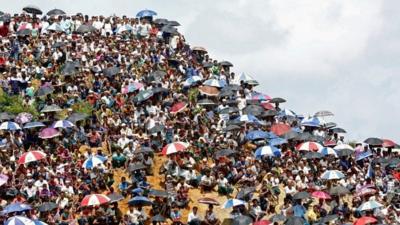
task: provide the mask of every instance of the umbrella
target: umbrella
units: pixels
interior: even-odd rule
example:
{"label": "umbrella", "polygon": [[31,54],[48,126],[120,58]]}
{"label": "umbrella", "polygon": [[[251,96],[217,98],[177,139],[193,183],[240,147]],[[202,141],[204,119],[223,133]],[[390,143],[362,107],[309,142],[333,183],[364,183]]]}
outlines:
{"label": "umbrella", "polygon": [[[128,93],[134,92],[134,91],[142,89],[145,86],[141,83],[137,82],[133,82],[129,84],[128,87]],[[154,89],[151,90],[153,91],[151,92],[156,93]]]}
{"label": "umbrella", "polygon": [[317,112],[313,115],[316,117],[323,117],[330,116],[334,116],[334,114],[332,112],[325,110]]}
{"label": "umbrella", "polygon": [[227,61],[223,61],[219,62],[219,65],[228,67],[232,67],[233,65],[231,62]]}
{"label": "umbrella", "polygon": [[316,117],[307,117],[309,118],[305,118],[301,121],[301,125],[303,126],[310,127],[320,127],[324,122],[318,118]]}
{"label": "umbrella", "polygon": [[181,24],[179,22],[175,21],[169,21],[168,20],[167,25],[172,26],[180,26]]}
{"label": "umbrella", "polygon": [[54,128],[49,127],[51,128],[45,128],[41,130],[39,134],[39,138],[44,139],[48,139],[56,137],[61,135],[61,133],[57,130]]}
{"label": "umbrella", "polygon": [[197,104],[200,105],[206,106],[208,105],[210,106],[218,104],[213,101],[209,99],[202,99],[198,101]]}
{"label": "umbrella", "polygon": [[117,28],[116,33],[119,34],[120,34],[127,31],[129,32],[133,30],[133,27],[128,24],[124,24],[126,25],[123,25]]}
{"label": "umbrella", "polygon": [[7,175],[1,174],[0,175],[0,186],[1,186],[7,183],[9,178]]}
{"label": "umbrella", "polygon": [[51,112],[55,112],[62,111],[62,110],[58,105],[52,104],[53,105],[48,105],[44,106],[44,108],[40,111],[44,113]]}
{"label": "umbrella", "polygon": [[31,35],[32,31],[29,29],[23,29],[18,31],[17,30],[16,35],[21,36],[26,36]]}
{"label": "umbrella", "polygon": [[36,94],[38,96],[45,96],[54,92],[54,88],[51,86],[44,86],[40,87]]}
{"label": "umbrella", "polygon": [[295,148],[299,151],[318,151],[324,147],[320,144],[316,142],[305,142],[300,144]]}
{"label": "umbrella", "polygon": [[373,217],[368,216],[364,216],[360,218],[355,221],[353,225],[365,225],[375,223],[377,222],[377,219]]}
{"label": "umbrella", "polygon": [[96,31],[96,28],[91,25],[89,25],[83,24],[79,26],[76,31],[78,33],[85,34],[83,33],[88,33]]}
{"label": "umbrella", "polygon": [[155,71],[150,73],[148,77],[150,78],[148,79],[154,80],[158,80],[166,76],[166,72],[165,71],[157,70]]}
{"label": "umbrella", "polygon": [[124,199],[124,196],[118,193],[112,193],[106,196],[110,199],[110,203],[112,203],[120,201]]}
{"label": "umbrella", "polygon": [[192,51],[198,51],[203,52],[207,52],[207,50],[203,47],[196,46],[192,48]]}
{"label": "umbrella", "polygon": [[48,224],[39,220],[33,220],[34,224],[37,225],[48,225]]}
{"label": "umbrella", "polygon": [[148,153],[153,152],[153,149],[149,147],[145,147],[141,146],[140,149],[135,151],[134,153],[137,154],[144,153]]}
{"label": "umbrella", "polygon": [[15,119],[15,121],[21,124],[23,124],[27,123],[31,121],[33,117],[32,114],[25,112],[21,112],[23,113],[19,113]]}
{"label": "umbrella", "polygon": [[256,92],[255,92],[252,97],[251,99],[253,100],[260,101],[267,101],[272,99],[271,97],[265,94],[260,93]]}
{"label": "umbrella", "polygon": [[341,171],[335,170],[327,170],[329,171],[325,171],[321,176],[321,179],[329,180],[340,179],[344,178],[345,176]]}
{"label": "umbrella", "polygon": [[77,73],[77,71],[76,64],[72,62],[66,62],[61,71],[61,74],[65,76],[73,75],[73,74]]}
{"label": "umbrella", "polygon": [[394,141],[387,139],[382,139],[383,143],[382,146],[386,148],[393,148],[397,146],[397,145]]}
{"label": "umbrella", "polygon": [[285,134],[289,132],[290,130],[291,132],[291,127],[289,125],[282,123],[276,123],[271,126],[271,131],[277,135],[280,136]]}
{"label": "umbrella", "polygon": [[153,21],[154,24],[163,25],[168,24],[168,20],[166,19],[160,18],[158,18]]}
{"label": "umbrella", "polygon": [[273,111],[277,110],[275,108],[271,103],[267,102],[262,102],[261,105],[264,109]]}
{"label": "umbrella", "polygon": [[287,218],[285,222],[284,221],[284,225],[303,225],[305,224],[305,220],[302,218],[293,216],[288,218]]}
{"label": "umbrella", "polygon": [[321,191],[314,191],[311,195],[312,197],[320,199],[331,199],[331,197],[328,193]]}
{"label": "umbrella", "polygon": [[152,201],[146,197],[142,196],[136,196],[134,197],[128,201],[129,206],[130,205],[139,206],[143,206],[147,205],[148,206],[152,205]]}
{"label": "umbrella", "polygon": [[41,15],[42,13],[42,11],[37,7],[33,5],[29,5],[25,7],[24,6],[23,11],[24,11],[28,13]]}
{"label": "umbrella", "polygon": [[170,113],[175,114],[181,112],[186,109],[187,105],[187,103],[183,102],[177,102],[179,103],[175,103],[172,107],[171,106]]}
{"label": "umbrella", "polygon": [[246,188],[241,188],[239,192],[237,193],[236,198],[237,199],[243,200],[247,199],[249,195],[256,191],[256,188],[254,187],[244,187]]}
{"label": "umbrella", "polygon": [[380,146],[384,143],[383,142],[381,139],[373,137],[369,137],[371,138],[367,138],[365,141],[364,139],[364,143],[374,146]]}
{"label": "umbrella", "polygon": [[56,23],[54,23],[52,24],[46,28],[46,30],[60,32],[65,32],[65,30],[61,27],[62,26]]}
{"label": "umbrella", "polygon": [[149,133],[154,134],[159,132],[163,132],[165,128],[165,126],[161,125],[156,125],[152,127],[149,131]]}
{"label": "umbrella", "polygon": [[163,93],[169,93],[170,90],[166,88],[158,87],[151,89],[154,94]]}
{"label": "umbrella", "polygon": [[334,133],[347,133],[345,132],[347,131],[342,128],[336,127],[331,129],[330,130]]}
{"label": "umbrella", "polygon": [[140,18],[145,17],[152,17],[157,15],[157,13],[156,12],[152,10],[145,9],[140,11],[136,14],[136,17]]}
{"label": "umbrella", "polygon": [[242,128],[241,127],[237,125],[229,125],[223,130],[228,131],[238,130]]}
{"label": "umbrella", "polygon": [[281,153],[279,149],[273,146],[265,146],[258,148],[255,152],[255,156],[258,158],[267,155],[267,156],[280,157]]}
{"label": "umbrella", "polygon": [[72,122],[73,123],[77,123],[75,122],[86,120],[86,119],[88,116],[88,115],[81,113],[74,113],[70,115],[67,119],[67,120]]}
{"label": "umbrella", "polygon": [[134,164],[129,166],[128,170],[131,172],[139,170],[142,170],[147,168],[147,166],[146,166],[142,163],[136,163]]}
{"label": "umbrella", "polygon": [[242,90],[242,87],[238,85],[232,84],[230,84],[221,89],[221,91],[238,91]]}
{"label": "umbrella", "polygon": [[218,158],[232,155],[236,153],[234,150],[230,149],[224,149],[220,150],[214,153],[214,157],[218,159]]}
{"label": "umbrella", "polygon": [[271,224],[271,222],[267,220],[260,220],[258,221],[253,223],[253,225],[267,225]]}
{"label": "umbrella", "polygon": [[37,209],[41,212],[47,212],[52,211],[52,210],[57,208],[59,206],[56,203],[52,202],[46,202],[44,203]]}
{"label": "umbrella", "polygon": [[10,114],[7,112],[3,112],[1,113],[0,114],[0,121],[9,120],[14,119],[15,117],[14,115]]}
{"label": "umbrella", "polygon": [[221,90],[218,96],[220,98],[235,96],[237,94],[233,91],[231,90]]}
{"label": "umbrella", "polygon": [[36,225],[34,221],[26,217],[20,216],[15,216],[8,218],[4,223],[4,225]]}
{"label": "umbrella", "polygon": [[361,211],[374,210],[372,209],[383,207],[383,205],[378,202],[374,200],[370,200],[366,202],[365,202],[360,206],[356,209],[358,210]]}
{"label": "umbrella", "polygon": [[216,200],[212,198],[209,198],[206,197],[198,199],[198,202],[203,204],[212,205],[220,205],[220,203]]}
{"label": "umbrella", "polygon": [[297,193],[293,195],[293,199],[297,200],[310,198],[311,197],[309,193],[308,192],[304,192],[304,191],[302,192],[297,192]]}
{"label": "umbrella", "polygon": [[336,151],[332,148],[328,147],[324,147],[318,151],[320,153],[325,156],[330,155],[334,155],[335,157],[339,156],[337,155],[337,151]]}
{"label": "umbrella", "polygon": [[219,111],[220,114],[228,114],[235,113],[239,112],[239,109],[236,107],[226,107]]}
{"label": "umbrella", "polygon": [[243,113],[246,114],[251,114],[257,116],[261,115],[265,110],[262,106],[258,105],[249,105],[244,108],[243,109]]}
{"label": "umbrella", "polygon": [[277,137],[278,138],[273,138],[268,140],[268,143],[273,146],[276,146],[288,143],[288,141],[286,139]]}
{"label": "umbrella", "polygon": [[373,156],[372,152],[368,150],[369,151],[360,152],[362,153],[357,154],[355,160],[357,161],[362,160],[371,156]]}
{"label": "umbrella", "polygon": [[1,122],[0,129],[1,130],[7,130],[11,131],[20,130],[21,128],[17,123],[13,122],[3,122],[2,124]]}
{"label": "umbrella", "polygon": [[184,151],[189,147],[189,144],[184,142],[173,142],[163,147],[162,152],[163,155],[167,155],[179,152]]}
{"label": "umbrella", "polygon": [[353,151],[348,149],[345,149],[341,150],[336,150],[337,154],[339,157],[344,156],[348,156],[353,154],[355,152]]}
{"label": "umbrella", "polygon": [[346,187],[340,186],[336,186],[331,188],[330,187],[329,193],[332,195],[341,196],[339,195],[344,195],[350,193],[350,192]]}
{"label": "umbrella", "polygon": [[81,202],[81,205],[82,207],[87,206],[95,206],[103,204],[110,202],[110,198],[103,194],[89,194],[91,195],[86,195]]}
{"label": "umbrella", "polygon": [[48,17],[49,16],[50,16],[65,15],[66,14],[63,10],[59,9],[54,9],[47,12]]}
{"label": "umbrella", "polygon": [[82,163],[82,167],[87,169],[91,169],[98,166],[103,164],[107,159],[107,158],[102,156],[96,155],[97,156],[92,156],[85,160],[83,164]]}
{"label": "umbrella", "polygon": [[258,118],[253,115],[249,114],[245,115],[238,116],[235,120],[235,121],[240,122],[254,123],[258,124],[262,124],[262,123]]}
{"label": "umbrella", "polygon": [[219,94],[219,90],[215,87],[211,86],[201,86],[198,88],[200,93],[208,96],[217,96]]}
{"label": "umbrella", "polygon": [[67,120],[57,120],[59,121],[55,121],[52,125],[51,127],[54,128],[71,128],[76,126],[71,122]]}
{"label": "umbrella", "polygon": [[376,193],[377,191],[377,190],[370,188],[361,188],[359,191],[358,189],[355,195],[359,197],[367,195],[371,195]]}
{"label": "umbrella", "polygon": [[286,100],[282,98],[278,97],[274,98],[273,98],[268,102],[273,103],[282,103],[286,102]]}
{"label": "umbrella", "polygon": [[179,33],[177,29],[174,27],[167,24],[168,25],[163,26],[161,29],[162,32],[170,34],[177,34]]}
{"label": "umbrella", "polygon": [[242,80],[244,83],[251,84],[249,85],[255,84],[255,85],[259,83],[252,77],[251,76],[244,73],[240,73],[242,74],[238,77],[238,79],[241,83]]}
{"label": "umbrella", "polygon": [[139,103],[144,101],[152,97],[154,93],[150,90],[142,90],[144,91],[140,91],[134,98],[133,101]]}
{"label": "umbrella", "polygon": [[183,85],[186,87],[192,86],[192,85],[196,84],[202,80],[202,78],[198,76],[192,76],[190,77],[183,82]]}
{"label": "umbrella", "polygon": [[253,221],[253,219],[251,217],[242,215],[238,217],[237,217],[234,219],[233,220],[232,225],[248,225],[252,223]]}
{"label": "umbrella", "polygon": [[159,197],[163,197],[164,198],[169,197],[169,193],[163,190],[150,189],[148,193],[149,196]]}
{"label": "umbrella", "polygon": [[21,155],[21,156],[18,161],[19,164],[25,164],[27,163],[37,161],[46,158],[47,155],[44,152],[40,151],[30,151]]}
{"label": "umbrella", "polygon": [[293,130],[290,130],[290,131],[286,133],[283,135],[281,135],[281,137],[288,140],[293,139],[299,136],[299,133]]}
{"label": "umbrella", "polygon": [[152,217],[151,220],[153,222],[165,222],[166,220],[162,215],[158,214],[157,215]]}
{"label": "umbrella", "polygon": [[10,213],[19,212],[30,210],[32,209],[30,205],[22,203],[18,203],[18,202],[16,203],[12,203],[6,206],[1,212],[2,214],[6,214]]}
{"label": "umbrella", "polygon": [[274,222],[272,223],[284,221],[287,219],[284,215],[280,214],[276,214],[274,215],[268,219],[270,220],[268,221]]}
{"label": "umbrella", "polygon": [[267,139],[266,138],[270,137],[270,134],[268,132],[257,130],[252,130],[254,131],[250,131],[246,134],[245,138],[248,140]]}
{"label": "umbrella", "polygon": [[304,156],[304,158],[309,159],[315,159],[322,158],[323,156],[321,153],[317,152],[307,152]]}
{"label": "umbrella", "polygon": [[110,67],[103,69],[103,71],[102,71],[104,75],[106,75],[108,77],[112,77],[114,76],[120,72],[120,68],[118,67]]}
{"label": "umbrella", "polygon": [[323,145],[327,147],[333,147],[337,145],[335,144],[337,144],[335,140],[327,140],[323,142]]}
{"label": "umbrella", "polygon": [[332,149],[340,151],[341,150],[349,150],[354,151],[354,148],[351,146],[347,144],[340,144],[336,146]]}
{"label": "umbrella", "polygon": [[230,208],[241,205],[245,205],[246,203],[247,202],[237,199],[229,199],[223,204],[222,208],[226,209],[229,208]]}
{"label": "umbrella", "polygon": [[215,87],[220,88],[224,87],[227,84],[225,83],[221,80],[214,79],[210,79],[205,81],[204,80],[203,85]]}
{"label": "umbrella", "polygon": [[339,218],[340,217],[336,214],[330,214],[332,215],[328,215],[324,217],[319,220],[320,223],[326,224],[330,222]]}

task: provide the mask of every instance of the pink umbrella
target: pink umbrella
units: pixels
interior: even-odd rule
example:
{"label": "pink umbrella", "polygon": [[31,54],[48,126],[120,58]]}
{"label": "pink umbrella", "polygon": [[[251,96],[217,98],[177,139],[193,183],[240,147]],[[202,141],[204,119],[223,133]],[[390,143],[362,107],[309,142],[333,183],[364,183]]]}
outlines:
{"label": "pink umbrella", "polygon": [[60,135],[59,131],[57,129],[53,128],[46,128],[40,131],[42,132],[39,133],[39,137],[42,139],[48,139],[56,137]]}
{"label": "pink umbrella", "polygon": [[189,145],[188,143],[182,142],[175,142],[170,144],[169,144],[165,146],[162,150],[162,154],[165,155],[174,154],[172,153],[180,152],[186,150]]}
{"label": "pink umbrella", "polygon": [[7,183],[7,182],[9,178],[7,175],[1,174],[0,175],[0,186],[1,186]]}
{"label": "pink umbrella", "polygon": [[44,152],[40,151],[30,151],[25,153],[19,158],[18,163],[21,164],[25,164],[31,162],[37,161],[42,159],[46,157],[47,156]]}
{"label": "pink umbrella", "polygon": [[312,197],[313,197],[320,199],[331,199],[331,197],[328,193],[321,191],[315,191],[312,193]]}
{"label": "pink umbrella", "polygon": [[175,103],[171,108],[170,112],[173,113],[178,113],[184,110],[187,106],[187,104],[183,102],[177,102],[179,103]]}
{"label": "pink umbrella", "polygon": [[81,206],[94,206],[104,204],[110,201],[110,197],[109,199],[106,195],[100,194],[89,194],[91,195],[86,195],[81,202]]}
{"label": "pink umbrella", "polygon": [[16,116],[15,120],[17,123],[24,124],[32,121],[33,116],[29,113],[23,112],[21,113],[20,113]]}

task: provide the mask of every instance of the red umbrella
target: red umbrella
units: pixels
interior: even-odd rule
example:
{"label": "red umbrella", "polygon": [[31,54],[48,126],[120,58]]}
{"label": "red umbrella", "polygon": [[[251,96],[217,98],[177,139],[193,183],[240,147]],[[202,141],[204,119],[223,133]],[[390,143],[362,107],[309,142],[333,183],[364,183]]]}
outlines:
{"label": "red umbrella", "polygon": [[199,87],[200,94],[201,93],[205,95],[212,96],[217,96],[219,94],[219,90],[215,87],[211,86],[203,86]]}
{"label": "red umbrella", "polygon": [[203,204],[214,205],[219,205],[219,202],[212,198],[205,197],[200,199],[199,198],[198,202]]}
{"label": "red umbrella", "polygon": [[109,199],[106,195],[100,194],[89,194],[91,195],[86,195],[81,202],[81,206],[94,206],[104,204],[110,201],[110,197]]}
{"label": "red umbrella", "polygon": [[170,112],[173,113],[178,113],[184,110],[187,106],[188,105],[184,102],[177,102],[179,103],[175,103],[171,108]]}
{"label": "red umbrella", "polygon": [[393,173],[393,177],[400,181],[400,172],[398,172],[394,171]]}
{"label": "red umbrella", "polygon": [[46,154],[44,152],[40,151],[30,151],[23,154],[22,155],[19,159],[18,162],[20,164],[25,164],[31,162],[37,161],[42,159],[46,157]]}
{"label": "red umbrella", "polygon": [[183,151],[185,151],[189,145],[188,143],[182,142],[176,142],[169,144],[165,146],[162,150],[162,154],[165,155],[167,155]]}
{"label": "red umbrella", "polygon": [[394,141],[387,139],[383,139],[382,138],[383,142],[382,146],[386,148],[392,148],[396,146],[397,145]]}
{"label": "red umbrella", "polygon": [[261,221],[257,221],[252,224],[254,225],[267,225],[271,224],[271,222],[267,220],[259,220]]}
{"label": "red umbrella", "polygon": [[375,217],[364,216],[360,218],[354,222],[354,225],[363,225],[375,223],[377,222],[377,219],[373,218]]}
{"label": "red umbrella", "polygon": [[321,191],[315,191],[312,193],[312,197],[313,197],[320,199],[331,199],[331,197],[328,193]]}
{"label": "red umbrella", "polygon": [[336,144],[336,141],[332,140],[326,140],[328,141],[324,141],[323,145],[327,147],[332,147],[336,146],[337,142]]}
{"label": "red umbrella", "polygon": [[269,110],[275,110],[275,108],[271,103],[265,102],[263,103],[261,103],[261,105],[264,109]]}
{"label": "red umbrella", "polygon": [[289,125],[282,123],[278,123],[273,125],[272,124],[271,131],[274,133],[279,136],[282,135],[286,134],[287,133],[291,130],[291,127]]}
{"label": "red umbrella", "polygon": [[319,143],[315,142],[306,142],[299,144],[296,148],[297,150],[302,151],[318,151],[323,148]]}

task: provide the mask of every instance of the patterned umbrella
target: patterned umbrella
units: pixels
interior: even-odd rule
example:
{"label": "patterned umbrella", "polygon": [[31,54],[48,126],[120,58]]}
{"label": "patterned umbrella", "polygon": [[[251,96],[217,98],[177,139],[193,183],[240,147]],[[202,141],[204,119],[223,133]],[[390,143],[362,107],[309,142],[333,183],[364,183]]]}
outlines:
{"label": "patterned umbrella", "polygon": [[32,121],[33,116],[32,115],[32,114],[25,112],[21,112],[23,113],[20,113],[16,116],[15,121],[20,124],[24,124]]}
{"label": "patterned umbrella", "polygon": [[223,204],[222,208],[225,209],[230,208],[241,205],[245,205],[247,203],[243,201],[238,199],[229,199]]}
{"label": "patterned umbrella", "polygon": [[337,152],[332,148],[328,147],[324,147],[318,151],[320,153],[324,155],[325,156],[330,155],[334,155],[332,156],[338,157]]}
{"label": "patterned umbrella", "polygon": [[44,128],[39,134],[39,138],[44,139],[48,139],[53,138],[59,136],[60,136],[60,135],[59,131],[54,128],[50,128],[52,127],[48,128]]}
{"label": "patterned umbrella", "polygon": [[110,198],[105,195],[101,194],[89,194],[91,195],[86,195],[81,202],[81,206],[94,206],[104,204],[109,202],[110,200]]}
{"label": "patterned umbrella", "polygon": [[46,158],[47,155],[44,152],[40,151],[30,151],[21,155],[21,156],[18,161],[19,164],[25,164],[27,163],[37,161]]}
{"label": "patterned umbrella", "polygon": [[182,142],[176,142],[169,144],[165,146],[162,150],[162,154],[165,155],[167,155],[183,151],[185,151],[189,145],[188,143]]}
{"label": "patterned umbrella", "polygon": [[96,155],[97,156],[92,156],[85,160],[83,164],[82,163],[82,167],[87,169],[91,169],[95,167],[103,164],[107,159],[107,158],[102,156]]}

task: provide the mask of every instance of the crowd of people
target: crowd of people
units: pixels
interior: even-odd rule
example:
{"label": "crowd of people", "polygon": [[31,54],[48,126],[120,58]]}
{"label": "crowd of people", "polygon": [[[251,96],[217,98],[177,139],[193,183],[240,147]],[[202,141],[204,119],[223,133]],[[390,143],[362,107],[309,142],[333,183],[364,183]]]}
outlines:
{"label": "crowd of people", "polygon": [[[27,7],[23,13],[13,15],[1,13],[0,74],[0,110],[0,190],[1,220],[6,224],[42,224],[79,225],[96,224],[135,225],[164,223],[198,225],[217,225],[229,222],[237,225],[296,224],[400,224],[399,154],[393,141],[379,138],[369,138],[360,142],[348,143],[344,138],[346,131],[330,121],[334,113],[321,111],[311,116],[303,116],[282,107],[286,100],[272,97],[256,90],[258,82],[249,75],[233,72],[231,62],[213,59],[205,48],[190,46],[178,30],[179,22],[156,18],[156,13],[150,10],[142,10],[135,18],[111,16],[66,15],[62,10],[51,10],[45,17],[36,7]],[[221,207],[230,212],[226,218],[215,212],[215,207]],[[198,212],[201,204],[209,205],[205,212]],[[221,198],[211,198],[209,193],[218,193]],[[148,179],[160,181],[162,189]],[[198,189],[202,196],[190,195]],[[10,106],[20,104],[17,112]],[[123,176],[117,177],[116,171],[122,171]],[[184,210],[190,210],[189,215],[184,217]]]}

